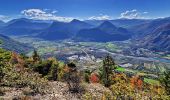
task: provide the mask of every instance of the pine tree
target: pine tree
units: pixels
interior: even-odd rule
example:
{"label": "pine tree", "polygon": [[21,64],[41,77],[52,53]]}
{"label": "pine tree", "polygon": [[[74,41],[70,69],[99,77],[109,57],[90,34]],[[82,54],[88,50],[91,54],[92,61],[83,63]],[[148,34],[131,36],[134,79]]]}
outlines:
{"label": "pine tree", "polygon": [[102,66],[100,74],[101,76],[102,83],[107,87],[108,87],[112,84],[111,83],[113,72],[116,67],[115,63],[112,57],[108,55],[108,57],[107,55],[103,61],[103,66]]}
{"label": "pine tree", "polygon": [[33,54],[32,58],[33,57],[34,62],[36,62],[40,61],[40,57],[37,52],[38,51],[34,50]]}
{"label": "pine tree", "polygon": [[58,80],[58,75],[59,63],[55,58],[51,58],[48,60],[52,61],[50,69],[48,75],[48,79],[56,81]]}

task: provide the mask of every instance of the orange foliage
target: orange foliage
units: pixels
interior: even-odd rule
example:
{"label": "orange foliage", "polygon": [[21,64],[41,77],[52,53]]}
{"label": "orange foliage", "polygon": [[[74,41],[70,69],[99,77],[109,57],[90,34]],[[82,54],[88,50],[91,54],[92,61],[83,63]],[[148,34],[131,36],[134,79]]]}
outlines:
{"label": "orange foliage", "polygon": [[143,81],[140,79],[138,79],[137,84],[138,89],[142,89]]}
{"label": "orange foliage", "polygon": [[133,76],[130,80],[131,86],[133,89],[137,88],[138,89],[142,89],[143,83],[143,82],[140,78],[139,76]]}
{"label": "orange foliage", "polygon": [[24,71],[24,66],[25,62],[24,61],[20,56],[20,54],[19,56],[16,52],[12,52],[11,61],[14,65],[14,70],[18,72]]}
{"label": "orange foliage", "polygon": [[67,66],[65,66],[64,71],[66,73],[70,72],[70,68]]}
{"label": "orange foliage", "polygon": [[98,83],[99,82],[99,78],[97,74],[96,73],[92,73],[90,77],[90,82],[93,83]]}
{"label": "orange foliage", "polygon": [[130,80],[131,87],[134,88],[135,88],[135,80],[136,79],[132,78]]}
{"label": "orange foliage", "polygon": [[19,58],[17,54],[18,53],[12,52],[11,58],[11,62],[14,63],[18,63],[18,60]]}

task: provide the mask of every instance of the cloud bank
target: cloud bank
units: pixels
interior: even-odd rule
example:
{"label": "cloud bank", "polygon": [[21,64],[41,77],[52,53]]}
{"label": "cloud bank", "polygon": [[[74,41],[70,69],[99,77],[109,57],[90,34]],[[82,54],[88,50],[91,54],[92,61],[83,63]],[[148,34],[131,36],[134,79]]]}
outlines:
{"label": "cloud bank", "polygon": [[10,17],[9,16],[1,15],[0,16],[0,20],[6,21],[10,20]]}
{"label": "cloud bank", "polygon": [[148,14],[148,12],[140,12],[135,9],[131,10],[128,10],[124,12],[121,13],[119,18],[133,19],[144,19],[144,17],[145,19],[144,14]]}
{"label": "cloud bank", "polygon": [[89,20],[107,20],[111,19],[111,17],[107,15],[103,15],[99,16],[92,16],[87,19]]}
{"label": "cloud bank", "polygon": [[49,9],[43,9],[45,10],[39,9],[27,9],[22,11],[21,10],[21,14],[27,17],[28,18],[39,20],[53,20],[65,22],[68,22],[74,19],[75,18],[69,17],[56,16],[58,15],[54,14],[58,12],[57,10],[50,11]]}

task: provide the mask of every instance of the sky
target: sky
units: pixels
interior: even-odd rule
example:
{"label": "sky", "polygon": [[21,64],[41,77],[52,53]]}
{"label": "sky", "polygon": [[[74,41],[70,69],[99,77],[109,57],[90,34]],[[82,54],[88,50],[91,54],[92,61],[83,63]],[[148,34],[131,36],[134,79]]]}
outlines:
{"label": "sky", "polygon": [[73,19],[87,20],[88,19],[94,19],[98,20],[111,19],[125,18],[132,19],[145,19],[165,17],[169,17],[170,15],[170,0],[0,0],[0,20],[7,21],[15,18],[19,18],[24,17],[34,19],[48,20],[69,21]]}

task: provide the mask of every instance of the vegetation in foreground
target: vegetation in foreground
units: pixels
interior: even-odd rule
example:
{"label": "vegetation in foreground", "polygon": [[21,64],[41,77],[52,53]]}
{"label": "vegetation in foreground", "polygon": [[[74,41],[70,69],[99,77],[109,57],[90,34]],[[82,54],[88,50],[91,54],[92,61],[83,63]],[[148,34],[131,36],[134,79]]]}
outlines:
{"label": "vegetation in foreground", "polygon": [[[66,92],[79,99],[88,100],[100,99],[103,100],[117,100],[123,99],[136,100],[140,100],[144,99],[149,100],[151,99],[156,100],[166,100],[170,99],[170,72],[168,71],[164,73],[164,74],[160,76],[160,84],[150,84],[146,83],[144,78],[138,75],[128,75],[123,73],[123,69],[116,65],[112,57],[106,56],[100,68],[93,71],[87,70],[83,71],[79,71],[74,63],[70,62],[66,64],[54,58],[42,59],[35,50],[31,58],[24,55],[2,49],[0,49],[0,98],[4,98],[10,89],[8,88],[13,88],[21,90],[24,97],[12,97],[12,99],[21,98],[19,99],[33,97],[37,95],[41,95],[41,96],[45,95],[50,94],[50,90],[55,87],[48,84],[55,81],[60,82],[67,84],[67,90]],[[96,89],[92,90],[94,88],[101,88],[100,84],[105,88],[97,90]],[[60,89],[56,89],[56,91],[61,91]],[[91,88],[87,88],[90,84]],[[150,82],[151,80],[146,79]]]}

